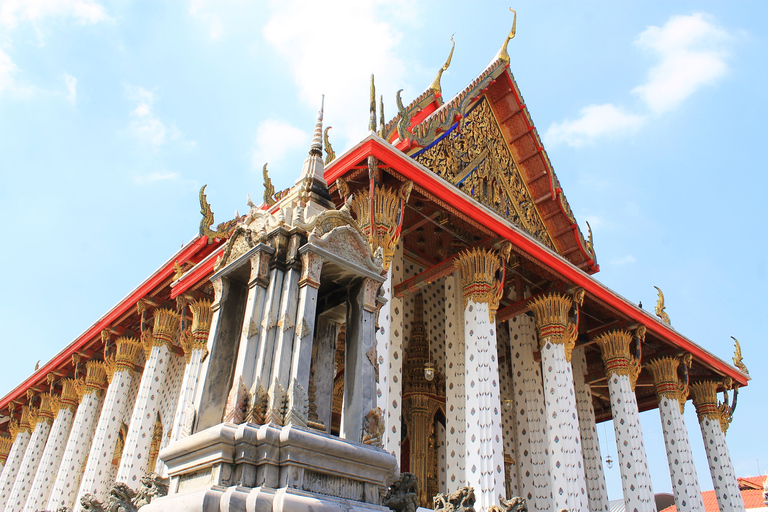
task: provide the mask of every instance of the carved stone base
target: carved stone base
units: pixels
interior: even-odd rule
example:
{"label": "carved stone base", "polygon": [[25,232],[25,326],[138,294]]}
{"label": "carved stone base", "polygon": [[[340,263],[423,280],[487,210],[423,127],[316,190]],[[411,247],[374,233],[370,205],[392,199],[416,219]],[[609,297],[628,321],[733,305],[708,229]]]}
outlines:
{"label": "carved stone base", "polygon": [[167,466],[171,480],[168,496],[154,501],[142,508],[142,512],[152,512],[164,510],[185,511],[291,511],[340,511],[344,510],[387,511],[379,502],[388,483],[393,480],[397,461],[393,456],[381,450],[294,425],[220,424],[178,441],[160,452],[160,457]]}

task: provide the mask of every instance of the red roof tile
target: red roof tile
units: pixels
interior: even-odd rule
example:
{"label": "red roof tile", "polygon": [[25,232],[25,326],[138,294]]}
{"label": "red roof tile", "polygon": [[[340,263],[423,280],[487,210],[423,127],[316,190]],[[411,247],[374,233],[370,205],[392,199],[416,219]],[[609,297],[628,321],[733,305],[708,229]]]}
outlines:
{"label": "red roof tile", "polygon": [[[752,489],[742,490],[741,492],[746,510],[761,508],[765,507],[762,488],[762,483],[759,489]],[[705,512],[719,512],[719,508],[717,502],[717,498],[714,490],[702,492],[703,501],[705,508]],[[660,511],[661,512],[677,512],[675,504]],[[765,476],[750,478],[750,481],[759,479],[761,481],[765,480]],[[741,477],[739,481],[743,480]]]}

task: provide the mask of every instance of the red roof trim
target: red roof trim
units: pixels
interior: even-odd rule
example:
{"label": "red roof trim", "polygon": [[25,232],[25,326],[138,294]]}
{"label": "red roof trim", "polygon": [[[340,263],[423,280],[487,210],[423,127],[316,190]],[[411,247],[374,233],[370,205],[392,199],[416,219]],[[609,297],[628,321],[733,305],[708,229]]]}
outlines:
{"label": "red roof trim", "polygon": [[189,243],[131,293],[51,360],[39,369],[0,400],[0,410],[6,408],[9,402],[23,396],[28,388],[44,380],[48,373],[69,362],[72,355],[82,348],[95,337],[100,336],[101,331],[107,327],[131,308],[143,297],[156,288],[174,272],[174,263],[183,263],[209,248],[206,237],[197,237]]}
{"label": "red roof trim", "polygon": [[664,339],[670,341],[719,372],[732,378],[742,386],[746,386],[748,378],[740,372],[717,358],[623,298],[619,296],[584,272],[507,223],[460,191],[431,172],[424,172],[422,166],[375,135],[369,135],[365,140],[337,159],[326,169],[325,176],[327,183],[332,183],[370,154],[386,164],[396,168],[399,173],[423,187],[505,238],[575,284],[582,287],[589,293],[635,321],[639,322]]}

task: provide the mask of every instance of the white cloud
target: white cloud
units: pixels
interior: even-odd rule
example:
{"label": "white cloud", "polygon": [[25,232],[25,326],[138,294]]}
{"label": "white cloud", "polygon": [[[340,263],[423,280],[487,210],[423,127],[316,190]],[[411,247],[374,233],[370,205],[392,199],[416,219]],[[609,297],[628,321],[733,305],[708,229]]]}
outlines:
{"label": "white cloud", "polygon": [[728,55],[724,47],[729,38],[728,33],[712,23],[707,15],[700,13],[688,16],[674,16],[662,27],[651,26],[641,33],[635,42],[640,48],[658,55],[660,59],[659,64],[648,71],[648,82],[633,89],[633,93],[639,95],[654,113],[659,114],[673,110],[701,87],[715,82],[726,74],[728,70],[726,59]]}
{"label": "white cloud", "polygon": [[12,60],[10,56],[1,49],[0,50],[0,92],[14,88],[15,83],[14,76],[18,70],[17,66]]}
{"label": "white cloud", "polygon": [[255,146],[252,159],[252,164],[255,169],[261,169],[265,163],[269,163],[271,168],[280,163],[285,154],[292,150],[305,147],[308,152],[311,142],[311,135],[304,131],[282,120],[269,119],[262,122],[257,128]]}
{"label": "white cloud", "polygon": [[36,22],[46,17],[64,16],[73,18],[82,23],[95,23],[110,20],[106,10],[101,4],[93,0],[4,0],[0,6],[0,24],[4,25],[9,28],[13,28],[21,21]]}
{"label": "white cloud", "polygon": [[382,93],[392,101],[397,89],[408,88],[407,66],[397,56],[403,53],[396,50],[403,34],[383,19],[392,9],[392,1],[329,0],[321,3],[313,0],[288,0],[271,3],[272,10],[263,32],[267,42],[273,46],[289,65],[303,101],[314,108],[319,106],[321,93],[326,95],[326,125],[334,125],[333,133],[340,142],[334,146],[338,154],[350,139],[357,138],[367,131],[370,73],[376,74],[377,96]]}
{"label": "white cloud", "polygon": [[194,147],[195,141],[186,141],[181,133],[172,123],[169,127],[154,113],[154,105],[157,99],[154,92],[140,87],[128,87],[128,97],[136,102],[136,106],[129,114],[131,119],[128,128],[129,133],[137,139],[154,147],[155,150],[171,141],[181,142]]}
{"label": "white cloud", "polygon": [[618,136],[634,132],[641,128],[647,119],[643,116],[628,113],[623,109],[612,104],[605,104],[601,105],[590,105],[581,109],[579,118],[574,120],[565,120],[560,123],[553,123],[548,129],[544,136],[548,144],[556,145],[565,143],[573,147],[579,147],[591,142],[600,137],[607,136]]}
{"label": "white cloud", "polygon": [[630,254],[628,254],[621,257],[615,258],[610,261],[610,264],[616,266],[621,266],[634,263],[636,262],[636,258]]}
{"label": "white cloud", "polygon": [[155,171],[144,175],[136,176],[132,180],[138,185],[143,185],[155,183],[161,181],[177,181],[180,177],[179,173],[163,171]]}
{"label": "white cloud", "polygon": [[198,19],[206,25],[207,25],[210,39],[215,40],[220,38],[223,32],[223,24],[219,16],[215,13],[213,13],[208,10],[209,2],[205,0],[191,0],[189,11],[189,15]]}
{"label": "white cloud", "polygon": [[644,125],[651,114],[660,115],[675,109],[702,86],[714,83],[727,73],[725,44],[730,37],[726,31],[714,25],[704,13],[687,16],[672,16],[663,27],[650,26],[638,36],[635,42],[641,49],[657,54],[660,63],[649,70],[647,82],[634,88],[630,91],[639,97],[649,112],[628,112],[625,108],[613,104],[593,105],[582,108],[578,119],[554,123],[549,127],[545,135],[548,144],[555,145],[564,143],[573,147],[579,147],[603,137],[616,137],[634,133]]}
{"label": "white cloud", "polygon": [[65,72],[63,77],[67,91],[66,98],[73,106],[76,102],[77,92],[77,79]]}

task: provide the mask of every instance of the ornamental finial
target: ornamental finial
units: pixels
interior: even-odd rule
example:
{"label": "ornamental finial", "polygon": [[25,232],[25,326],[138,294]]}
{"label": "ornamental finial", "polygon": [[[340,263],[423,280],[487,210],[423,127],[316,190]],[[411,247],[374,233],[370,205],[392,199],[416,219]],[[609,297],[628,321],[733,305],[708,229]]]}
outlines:
{"label": "ornamental finial", "polygon": [[315,128],[313,140],[309,154],[312,155],[322,156],[322,138],[323,132],[322,128],[324,108],[324,93],[321,97],[321,104]]}
{"label": "ornamental finial", "polygon": [[735,343],[735,348],[733,360],[734,365],[741,371],[746,374],[750,374],[746,366],[743,361],[742,353],[739,341],[735,337],[731,336]]}
{"label": "ornamental finial", "polygon": [[333,127],[329,126],[325,130],[323,135],[324,149],[326,154],[325,165],[327,165],[335,159],[336,155],[329,140],[328,131]]}
{"label": "ornamental finial", "polygon": [[375,91],[374,74],[371,74],[370,93],[370,109],[369,131],[375,131],[377,123],[376,122],[376,112]]}
{"label": "ornamental finial", "polygon": [[658,298],[657,303],[655,309],[655,313],[665,324],[671,325],[670,317],[665,311],[665,301],[663,293],[659,287],[653,286],[658,292]]}
{"label": "ornamental finial", "polygon": [[449,55],[445,63],[438,72],[436,77],[429,88],[439,94],[441,94],[441,83],[440,83],[442,75],[450,66],[455,47],[455,42],[452,34],[450,39],[452,43],[452,47],[450,51]]}
{"label": "ornamental finial", "polygon": [[508,35],[498,53],[495,60],[500,59],[505,62],[509,62],[510,58],[507,51],[507,47],[510,41],[515,37],[516,33],[516,11],[511,8],[509,10],[513,13],[514,17],[512,27]]}

